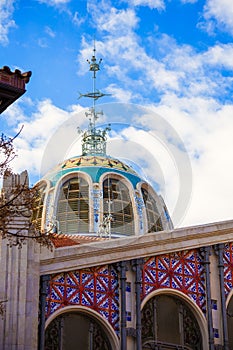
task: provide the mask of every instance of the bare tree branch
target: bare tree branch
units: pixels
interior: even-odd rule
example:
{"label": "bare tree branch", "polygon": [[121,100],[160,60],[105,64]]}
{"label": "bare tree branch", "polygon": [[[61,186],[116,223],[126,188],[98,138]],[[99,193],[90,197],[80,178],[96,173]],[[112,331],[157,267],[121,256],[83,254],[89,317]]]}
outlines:
{"label": "bare tree branch", "polygon": [[[13,142],[19,135],[24,127],[22,126],[18,133],[14,137],[10,138],[2,134],[0,138],[0,174],[5,180],[9,179],[9,186],[4,187],[0,194],[0,234],[3,239],[7,239],[9,246],[15,246],[22,247],[22,244],[26,244],[27,241],[32,239],[38,243],[51,249],[53,248],[52,237],[52,228],[47,232],[41,232],[37,222],[33,218],[33,213],[35,210],[36,204],[41,194],[39,188],[35,186],[29,189],[27,175],[25,178],[23,184],[11,184],[11,176],[13,175],[11,170],[10,163],[17,155],[14,149]],[[17,221],[20,221],[21,228],[17,228]]]}

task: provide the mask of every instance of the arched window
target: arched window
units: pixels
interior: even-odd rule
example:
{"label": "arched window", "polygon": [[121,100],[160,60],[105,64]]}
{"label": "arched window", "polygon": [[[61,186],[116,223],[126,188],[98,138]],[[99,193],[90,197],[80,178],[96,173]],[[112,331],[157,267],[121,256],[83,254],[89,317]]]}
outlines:
{"label": "arched window", "polygon": [[42,185],[38,185],[38,191],[36,199],[34,203],[33,210],[32,219],[33,224],[34,222],[35,227],[41,231],[42,225],[42,218],[44,203],[45,195],[45,191],[46,185],[44,184]]}
{"label": "arched window", "polygon": [[232,349],[233,349],[233,296],[232,296],[228,305],[227,310],[227,322],[228,328],[229,344],[229,348]]}
{"label": "arched window", "polygon": [[57,219],[59,223],[59,231],[70,234],[75,233],[84,233],[89,231],[89,186],[86,180],[79,176],[68,180],[64,183],[60,190],[58,198],[57,211]]}
{"label": "arched window", "polygon": [[71,312],[69,313],[65,313],[59,316],[52,321],[47,328],[45,334],[45,350],[56,350],[60,349],[67,350],[75,350],[79,349],[86,350],[112,350],[112,346],[104,329],[100,323],[92,317],[82,313]]}
{"label": "arched window", "polygon": [[103,212],[104,217],[110,214],[112,215],[111,228],[111,232],[114,233],[121,234],[130,235],[134,234],[134,230],[133,209],[130,196],[129,190],[127,186],[121,180],[109,177],[107,177],[103,183],[103,208],[104,214]]}
{"label": "arched window", "polygon": [[165,349],[202,350],[202,337],[199,325],[192,311],[186,302],[177,297],[168,295],[157,295],[149,300],[145,305],[142,311],[142,350],[151,349]]}
{"label": "arched window", "polygon": [[154,232],[163,230],[162,225],[162,223],[158,209],[154,196],[144,187],[141,188],[144,203],[145,205],[147,218],[148,226],[148,232]]}

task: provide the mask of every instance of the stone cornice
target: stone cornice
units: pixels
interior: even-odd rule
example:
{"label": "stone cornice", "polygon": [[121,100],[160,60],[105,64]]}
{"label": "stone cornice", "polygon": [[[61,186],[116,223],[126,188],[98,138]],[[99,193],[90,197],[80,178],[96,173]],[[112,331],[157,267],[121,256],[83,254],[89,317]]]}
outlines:
{"label": "stone cornice", "polygon": [[112,263],[122,260],[130,260],[140,257],[144,257],[195,248],[233,241],[233,220],[204,225],[183,228],[147,234],[142,236],[137,236],[79,245],[75,246],[59,248],[51,252],[43,248],[41,254],[41,274],[57,273],[61,271],[66,271],[81,268]]}

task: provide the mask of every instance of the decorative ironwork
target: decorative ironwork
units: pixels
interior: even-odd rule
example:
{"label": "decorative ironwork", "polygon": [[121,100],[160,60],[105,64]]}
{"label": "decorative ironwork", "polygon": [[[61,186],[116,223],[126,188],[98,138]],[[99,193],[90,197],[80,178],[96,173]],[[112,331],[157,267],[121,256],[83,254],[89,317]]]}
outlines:
{"label": "decorative ironwork", "polygon": [[63,318],[59,317],[54,320],[53,321],[48,327],[48,328],[45,333],[45,350],[60,350],[61,338],[61,332],[62,328]]}
{"label": "decorative ironwork", "polygon": [[[83,339],[89,350],[112,350],[111,345],[109,340],[106,335],[104,330],[97,321],[86,315],[81,313],[74,313],[66,313],[57,317],[51,322],[46,330],[45,335],[45,350],[58,350],[62,349],[67,350],[72,346],[72,349],[77,347],[76,341],[81,338]],[[70,329],[72,329],[74,333],[70,333]]]}
{"label": "decorative ironwork", "polygon": [[155,298],[151,298],[146,304],[143,309],[142,314],[142,335],[143,339],[147,339],[147,341],[154,340],[154,341],[157,340],[157,332],[154,327],[156,326],[155,319],[156,315],[155,308],[156,299]]}
{"label": "decorative ironwork", "polygon": [[101,112],[96,112],[95,108],[90,108],[90,109],[87,113],[86,111],[86,116],[90,121],[89,125],[88,130],[85,131],[82,138],[82,154],[83,156],[88,155],[105,155],[106,153],[106,142],[107,138],[106,136],[107,132],[111,130],[110,125],[110,124],[104,129],[103,130],[99,129],[97,129],[95,125],[95,121],[98,119],[98,115],[103,113]]}
{"label": "decorative ironwork", "polygon": [[[160,295],[152,298],[147,302],[142,311],[142,349],[189,349],[202,350],[202,339],[199,326],[193,314],[185,302],[184,302],[178,298],[165,295]],[[170,331],[166,333],[166,327],[170,327]]]}
{"label": "decorative ironwork", "polygon": [[108,215],[104,215],[103,220],[99,225],[98,231],[98,235],[101,237],[109,237],[107,238],[111,239],[111,224],[113,220],[113,218],[111,214],[106,214]]}
{"label": "decorative ironwork", "polygon": [[54,313],[56,311],[68,305],[83,305],[96,311],[106,319],[112,326],[117,333],[119,330],[119,297],[117,273],[112,266],[103,266],[68,272],[66,272],[56,275],[51,279],[47,299],[47,317]]}
{"label": "decorative ironwork", "polygon": [[201,336],[199,327],[197,322],[195,318],[188,308],[183,305],[182,306],[183,321],[184,339],[184,344],[188,346],[192,345],[193,350],[194,349],[201,349]]}
{"label": "decorative ironwork", "polygon": [[[94,45],[93,54],[91,60],[86,60],[89,64],[89,69],[93,74],[93,88],[92,92],[88,92],[85,94],[80,94],[79,98],[84,97],[89,98],[93,100],[93,107],[89,109],[89,111],[85,113],[87,118],[89,119],[89,125],[88,129],[83,133],[82,142],[82,156],[89,155],[106,155],[106,134],[110,129],[110,123],[106,128],[102,130],[101,129],[97,129],[95,124],[97,119],[99,115],[103,115],[103,111],[97,112],[96,110],[95,103],[98,99],[108,95],[108,94],[103,93],[96,89],[96,74],[100,69],[100,65],[103,59],[100,59],[98,63],[95,54],[96,51],[95,46],[95,42]],[[80,129],[79,132],[83,132]]]}
{"label": "decorative ironwork", "polygon": [[153,257],[146,259],[143,267],[142,276],[142,299],[151,292],[160,288],[169,288],[178,290],[189,296],[202,310],[204,313],[206,308],[205,285],[204,269],[202,264],[202,260],[198,250],[193,250],[189,251],[185,251],[167,254],[165,255]]}
{"label": "decorative ironwork", "polygon": [[106,338],[107,337],[104,337],[102,330],[96,323],[95,323],[91,325],[93,325],[93,350],[111,350],[110,345]]}

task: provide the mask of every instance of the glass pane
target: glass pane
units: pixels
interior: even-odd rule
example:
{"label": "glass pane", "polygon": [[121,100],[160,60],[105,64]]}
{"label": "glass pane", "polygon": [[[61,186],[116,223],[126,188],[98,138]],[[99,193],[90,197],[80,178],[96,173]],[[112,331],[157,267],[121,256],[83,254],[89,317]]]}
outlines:
{"label": "glass pane", "polygon": [[89,230],[89,200],[88,196],[89,192],[89,188],[88,184],[86,180],[80,177],[76,177],[69,180],[65,182],[60,190],[58,201],[57,210],[57,218],[60,223],[60,227],[59,228],[62,233],[87,233]]}
{"label": "glass pane", "polygon": [[112,233],[118,233],[128,235],[134,234],[134,224],[133,209],[131,201],[130,194],[128,187],[120,180],[109,177],[103,182],[103,199],[104,215],[112,214],[113,220],[111,223]]}

